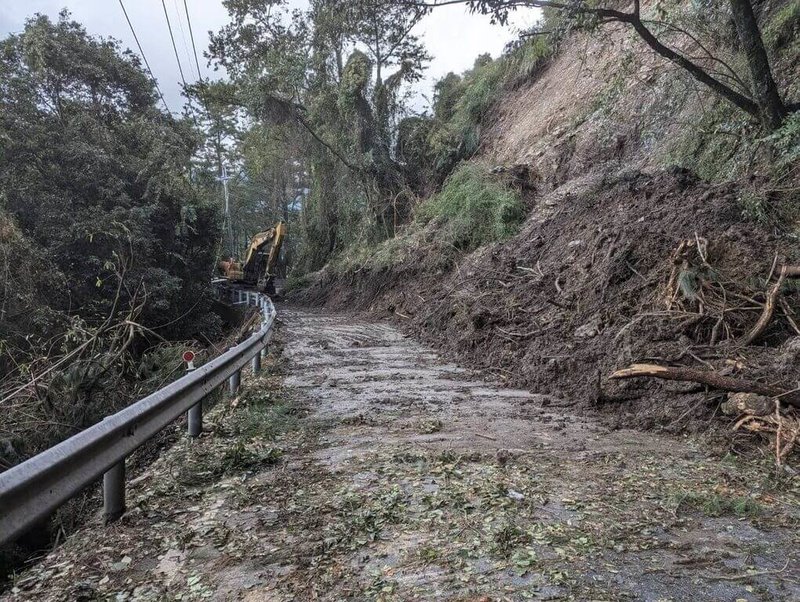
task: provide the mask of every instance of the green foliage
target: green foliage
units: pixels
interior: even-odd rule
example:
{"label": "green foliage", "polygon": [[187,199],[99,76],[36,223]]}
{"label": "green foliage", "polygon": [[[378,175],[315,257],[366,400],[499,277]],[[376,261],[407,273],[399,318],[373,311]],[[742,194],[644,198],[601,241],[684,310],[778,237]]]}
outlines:
{"label": "green foliage", "polygon": [[479,147],[482,128],[491,109],[506,89],[517,86],[533,77],[553,52],[545,37],[537,37],[520,45],[494,62],[487,56],[478,57],[473,68],[461,77],[449,74],[435,85],[434,116],[436,122],[429,139],[432,154],[435,158],[435,167],[442,175],[447,175],[459,161],[473,156]]}
{"label": "green foliage", "polygon": [[681,506],[685,506],[711,517],[732,516],[743,518],[756,518],[763,513],[763,505],[753,498],[748,496],[730,496],[709,492],[685,492],[675,496],[677,505],[676,514]]}
{"label": "green foliage", "polygon": [[247,405],[242,414],[237,420],[236,427],[236,434],[251,439],[267,440],[272,441],[281,434],[295,427],[297,420],[289,407],[284,404],[255,403]]}
{"label": "green foliage", "polygon": [[310,277],[306,274],[301,274],[295,271],[288,275],[284,283],[283,292],[288,293],[295,290],[299,290],[307,287],[311,282]]}
{"label": "green foliage", "polygon": [[[5,141],[0,152],[0,182],[5,208],[15,219],[22,233],[40,249],[46,249],[51,261],[67,278],[63,291],[45,301],[56,309],[76,308],[88,322],[104,320],[113,310],[127,307],[134,297],[148,298],[139,319],[149,327],[173,321],[176,326],[160,334],[185,333],[186,324],[176,320],[199,303],[199,316],[208,305],[207,286],[217,235],[216,209],[205,205],[189,181],[190,160],[198,142],[188,123],[175,121],[158,111],[154,86],[133,55],[123,53],[116,42],[92,38],[64,12],[56,24],[40,15],[28,21],[23,33],[9,36],[0,46],[0,137]],[[118,277],[126,280],[117,300]]]}
{"label": "green foliage", "polygon": [[[208,203],[190,176],[198,138],[187,120],[176,120],[158,109],[155,85],[132,53],[124,52],[116,41],[92,37],[64,11],[55,22],[40,14],[28,20],[23,31],[0,41],[0,341],[0,371],[4,376],[0,397],[9,397],[0,437],[15,454],[14,462],[29,456],[94,423],[180,374],[179,351],[166,345],[147,354],[156,344],[204,335],[212,340],[220,334],[220,321],[212,311],[209,282],[218,235],[218,208]],[[35,393],[26,384],[34,377],[39,377]],[[14,463],[0,457],[0,466]]]}
{"label": "green foliage", "polygon": [[525,215],[525,208],[517,193],[509,189],[488,174],[485,167],[475,163],[464,163],[446,180],[443,190],[418,206],[416,217],[422,224],[434,220],[441,223],[449,241],[459,249],[471,250],[484,244],[505,239],[516,233]]}
{"label": "green foliage", "polygon": [[777,164],[778,168],[788,168],[800,160],[800,111],[794,113],[787,118],[781,127],[765,139],[772,143],[779,155]]}
{"label": "green foliage", "polygon": [[451,82],[452,89],[448,90],[449,95],[458,97],[450,112],[450,117],[433,130],[430,140],[431,149],[436,159],[435,165],[437,170],[446,174],[461,160],[472,156],[477,151],[480,140],[481,127],[485,116],[502,91],[500,85],[503,74],[501,63],[493,61],[476,68],[466,74],[459,88]]}
{"label": "green foliage", "polygon": [[27,360],[27,354],[20,353],[20,349],[30,350],[39,341],[50,337],[55,332],[63,331],[69,325],[69,317],[51,308],[44,300],[61,298],[67,283],[64,276],[43,250],[38,248],[27,239],[10,216],[0,209],[0,374],[11,374],[18,364]]}
{"label": "green foliage", "polygon": [[764,37],[766,42],[770,44],[773,48],[779,49],[788,47],[796,44],[800,33],[800,0],[789,0],[786,4],[779,9],[772,17],[764,29]]}
{"label": "green foliage", "polygon": [[284,454],[281,449],[269,447],[265,448],[249,445],[241,440],[237,440],[231,445],[226,447],[220,456],[219,451],[198,446],[177,468],[174,480],[179,484],[186,487],[199,487],[219,481],[222,477],[250,471],[254,471],[279,462]]}
{"label": "green foliage", "polygon": [[464,92],[463,77],[451,72],[436,82],[434,86],[434,94],[433,107],[434,118],[441,122],[446,122],[452,119],[457,104]]}
{"label": "green foliage", "polygon": [[769,216],[767,208],[767,201],[763,193],[750,190],[744,190],[738,196],[738,201],[741,207],[742,215],[744,219],[758,223],[762,225],[767,225],[769,221]]}
{"label": "green foliage", "polygon": [[230,102],[247,107],[253,128],[274,134],[277,126],[292,130],[293,138],[283,136],[283,154],[258,153],[257,145],[276,146],[262,137],[246,137],[249,157],[258,156],[268,161],[248,161],[244,168],[251,181],[288,163],[296,166],[296,198],[303,195],[301,213],[291,227],[292,241],[301,240],[296,263],[303,270],[317,269],[356,234],[368,231],[368,239],[382,239],[392,234],[397,223],[405,221],[410,211],[402,169],[393,155],[398,123],[408,109],[408,85],[420,80],[429,57],[419,39],[411,32],[425,11],[392,4],[369,2],[310,2],[305,8],[293,10],[282,0],[224,0],[232,21],[211,37],[210,57],[227,70],[235,91]]}
{"label": "green foliage", "polygon": [[430,186],[434,176],[433,164],[434,160],[429,143],[429,138],[435,125],[434,120],[426,116],[411,116],[399,121],[395,153],[397,160],[403,164],[406,177],[406,185],[418,195],[424,195]]}
{"label": "green foliage", "polygon": [[339,106],[346,113],[355,111],[356,99],[363,96],[371,80],[373,66],[368,56],[359,50],[355,50],[348,58],[344,68],[341,81],[339,85]]}
{"label": "green foliage", "polygon": [[723,101],[716,100],[710,108],[702,113],[692,127],[683,128],[671,143],[662,160],[666,165],[677,165],[691,169],[702,178],[711,181],[726,181],[741,175],[753,152],[752,141],[752,127],[748,120],[740,114],[731,111]]}

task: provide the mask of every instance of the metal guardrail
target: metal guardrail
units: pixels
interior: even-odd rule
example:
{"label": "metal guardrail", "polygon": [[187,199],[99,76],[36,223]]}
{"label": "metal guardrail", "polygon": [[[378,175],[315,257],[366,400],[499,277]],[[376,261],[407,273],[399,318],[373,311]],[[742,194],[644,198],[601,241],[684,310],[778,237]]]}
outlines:
{"label": "metal guardrail", "polygon": [[185,412],[188,416],[189,435],[195,437],[200,436],[203,398],[227,380],[230,392],[235,392],[239,387],[242,369],[249,361],[254,372],[260,371],[262,357],[270,340],[276,312],[269,297],[248,291],[235,291],[238,302],[260,307],[263,319],[262,327],[249,338],[203,366],[113,415],[20,464],[0,474],[0,544],[12,541],[32,527],[45,520],[61,505],[101,476],[103,480],[104,510],[107,520],[117,519],[125,511],[125,458]]}

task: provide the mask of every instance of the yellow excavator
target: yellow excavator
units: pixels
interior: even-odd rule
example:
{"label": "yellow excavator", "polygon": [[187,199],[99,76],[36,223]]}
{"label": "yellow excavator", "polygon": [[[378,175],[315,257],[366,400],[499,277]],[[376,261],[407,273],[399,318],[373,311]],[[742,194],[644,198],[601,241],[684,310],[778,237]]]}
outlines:
{"label": "yellow excavator", "polygon": [[281,221],[270,229],[260,232],[253,236],[247,249],[244,262],[231,258],[219,262],[219,268],[223,277],[232,283],[239,283],[256,288],[270,295],[275,295],[274,272],[287,231],[287,225]]}

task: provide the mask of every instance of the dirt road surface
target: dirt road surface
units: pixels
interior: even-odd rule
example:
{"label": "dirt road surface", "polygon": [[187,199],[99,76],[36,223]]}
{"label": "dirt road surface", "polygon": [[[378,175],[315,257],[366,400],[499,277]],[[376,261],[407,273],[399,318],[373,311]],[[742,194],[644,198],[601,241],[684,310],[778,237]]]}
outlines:
{"label": "dirt road surface", "polygon": [[235,600],[731,600],[800,600],[800,552],[798,483],[751,462],[711,457],[692,441],[633,431],[611,430],[588,418],[580,418],[548,397],[507,389],[447,362],[389,326],[345,316],[285,309],[281,314],[281,347],[266,375],[246,380],[245,394],[220,404],[209,415],[204,436],[198,441],[181,440],[130,486],[130,512],[115,526],[85,528],[16,579],[14,591],[2,599]]}

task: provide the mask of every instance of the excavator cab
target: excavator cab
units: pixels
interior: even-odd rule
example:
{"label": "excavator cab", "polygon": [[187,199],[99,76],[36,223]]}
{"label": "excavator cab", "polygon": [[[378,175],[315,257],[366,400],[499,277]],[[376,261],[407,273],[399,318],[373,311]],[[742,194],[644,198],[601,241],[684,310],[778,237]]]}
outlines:
{"label": "excavator cab", "polygon": [[219,266],[223,276],[230,282],[241,283],[273,296],[275,294],[274,271],[287,230],[286,224],[281,221],[272,228],[256,234],[252,238],[246,252],[244,262],[240,262],[236,258],[220,261]]}

